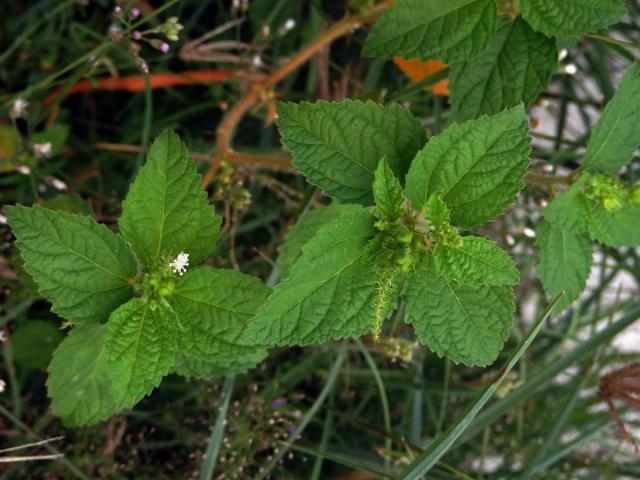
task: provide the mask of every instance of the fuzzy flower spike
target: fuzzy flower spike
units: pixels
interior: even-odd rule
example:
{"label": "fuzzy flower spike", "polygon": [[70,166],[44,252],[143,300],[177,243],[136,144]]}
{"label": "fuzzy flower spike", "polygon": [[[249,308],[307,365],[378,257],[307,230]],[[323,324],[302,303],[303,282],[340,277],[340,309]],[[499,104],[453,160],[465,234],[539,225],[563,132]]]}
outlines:
{"label": "fuzzy flower spike", "polygon": [[171,269],[173,273],[177,273],[181,276],[185,273],[189,264],[189,254],[184,252],[180,252],[175,259],[168,264]]}

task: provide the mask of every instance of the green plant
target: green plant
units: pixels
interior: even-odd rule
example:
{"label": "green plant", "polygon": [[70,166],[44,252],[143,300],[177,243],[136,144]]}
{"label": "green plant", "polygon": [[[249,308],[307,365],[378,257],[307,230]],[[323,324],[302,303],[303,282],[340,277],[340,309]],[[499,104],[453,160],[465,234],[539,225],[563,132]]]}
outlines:
{"label": "green plant", "polygon": [[218,236],[220,220],[200,186],[201,180],[185,146],[173,132],[165,131],[152,145],[147,162],[140,170],[123,205],[119,235],[85,215],[73,214],[41,206],[5,208],[24,261],[24,267],[39,286],[40,293],[52,303],[52,309],[74,327],[56,350],[49,368],[48,388],[53,410],[67,425],[78,426],[97,422],[134,405],[160,383],[162,377],[172,371],[188,376],[205,377],[243,372],[266,356],[265,349],[243,347],[236,342],[244,327],[268,294],[268,290],[259,280],[235,271],[198,266],[211,251]]}
{"label": "green plant", "polygon": [[[0,394],[0,418],[15,446],[43,446],[61,463],[10,464],[6,478],[74,475],[81,478],[198,476],[211,477],[332,478],[358,469],[378,478],[564,478],[638,476],[637,460],[620,439],[633,441],[635,397],[625,390],[636,374],[637,353],[618,350],[613,339],[637,322],[640,311],[633,282],[640,285],[640,195],[637,148],[640,144],[640,67],[636,60],[640,7],[627,0],[416,0],[333,2],[270,0],[225,3],[172,0],[143,13],[130,2],[61,3],[42,16],[43,0],[33,7],[8,7],[21,20],[3,30],[15,35],[0,58],[0,77],[7,82],[7,124],[0,124],[0,199],[7,205],[0,214],[0,236],[17,241],[0,243],[0,321]],[[389,60],[398,64],[436,72],[411,85]],[[42,374],[47,363],[51,410],[70,430],[51,417]],[[194,68],[193,60],[230,64]],[[598,442],[598,457],[582,446]],[[48,443],[64,435],[64,449]],[[188,147],[167,127],[181,130]],[[163,41],[186,42],[176,49]]]}

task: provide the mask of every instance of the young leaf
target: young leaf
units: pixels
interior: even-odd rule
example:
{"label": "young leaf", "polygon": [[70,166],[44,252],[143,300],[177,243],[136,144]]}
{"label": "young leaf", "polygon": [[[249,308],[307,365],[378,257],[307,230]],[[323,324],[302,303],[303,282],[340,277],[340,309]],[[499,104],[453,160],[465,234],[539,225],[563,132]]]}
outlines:
{"label": "young leaf", "polygon": [[375,177],[373,185],[373,191],[376,205],[383,215],[394,220],[401,216],[403,212],[403,192],[401,184],[395,176],[384,158],[379,163],[375,173]]}
{"label": "young leaf", "polygon": [[463,285],[479,286],[484,285],[516,285],[519,281],[519,273],[515,264],[511,257],[494,242],[484,237],[468,236],[462,238],[461,245],[439,243],[433,253],[438,273],[443,276],[449,281],[453,281]]}
{"label": "young leaf", "polygon": [[303,246],[323,227],[345,213],[359,210],[361,207],[354,205],[342,205],[335,202],[327,206],[319,206],[312,210],[301,215],[298,220],[288,231],[281,246],[278,249],[278,257],[276,263],[280,273],[281,278],[287,278],[291,268],[302,253]]}
{"label": "young leaf", "polygon": [[536,245],[539,251],[538,274],[546,290],[554,297],[564,291],[565,295],[561,301],[562,306],[565,307],[575,300],[585,288],[588,277],[591,270],[593,253],[593,243],[587,235],[575,232],[562,226],[558,226],[546,221],[539,223],[536,233]]}
{"label": "young leaf", "polygon": [[611,212],[601,205],[594,206],[591,211],[591,216],[590,233],[592,238],[603,244],[613,247],[635,247],[640,245],[640,207],[636,204],[625,204],[620,210]]}
{"label": "young leaf", "polygon": [[428,254],[406,281],[405,293],[407,321],[413,324],[419,339],[439,356],[445,356],[457,363],[485,366],[495,361],[508,335],[514,309],[514,298],[512,288],[504,286],[476,286],[462,285],[448,280],[437,272],[432,255]]}
{"label": "young leaf", "polygon": [[575,233],[587,233],[590,221],[590,206],[588,200],[582,191],[586,177],[583,175],[570,189],[560,194],[547,206],[542,211],[544,218],[553,225],[566,229]]}
{"label": "young leaf", "polygon": [[436,192],[431,195],[427,201],[424,208],[425,212],[425,217],[428,222],[435,227],[438,228],[444,227],[450,223],[450,211],[444,202],[440,193]]}
{"label": "young leaf", "polygon": [[278,117],[276,122],[282,137],[282,142],[292,154],[294,166],[303,173],[309,182],[322,188],[326,194],[343,203],[356,203],[369,205],[373,203],[372,185],[374,178],[374,172],[381,157],[385,157],[396,177],[403,180],[414,154],[426,143],[426,133],[420,122],[405,109],[395,104],[383,106],[372,102],[346,100],[339,103],[321,101],[314,103],[278,103]]}
{"label": "young leaf", "polygon": [[615,95],[606,106],[598,122],[592,131],[587,147],[587,151],[582,164],[584,169],[591,171],[597,171],[615,174],[622,167],[626,165],[632,160],[634,152],[640,145],[640,118],[637,114],[640,110],[640,66],[639,62],[634,62],[627,71]]}
{"label": "young leaf", "polygon": [[176,370],[182,374],[206,378],[243,372],[254,366],[266,356],[266,350],[250,346],[243,346],[238,343],[238,339],[271,291],[257,278],[231,270],[215,270],[205,267],[200,267],[192,270],[177,280],[174,294],[169,301],[178,316],[182,329],[178,338],[176,364]]}
{"label": "young leaf", "polygon": [[423,149],[418,152],[407,175],[406,195],[416,209],[422,209],[431,193],[440,192],[451,213],[451,220],[454,225],[469,228],[491,220],[513,202],[518,193],[524,186],[523,178],[529,163],[530,138],[523,108],[517,107],[493,116],[486,116],[460,124],[453,124],[441,134],[431,139]]}
{"label": "young leaf", "polygon": [[586,32],[593,32],[605,27],[617,21],[627,13],[626,8],[617,0],[518,0],[522,16],[538,31],[548,36],[559,36],[576,35]]}
{"label": "young leaf", "polygon": [[39,207],[8,206],[5,210],[23,259],[25,269],[39,285],[41,294],[52,302],[52,310],[59,315],[78,324],[106,319],[113,310],[131,297],[134,291],[128,281],[136,275],[136,261],[125,243],[120,237],[89,217],[68,214]]}
{"label": "young leaf", "polygon": [[276,287],[243,334],[241,342],[247,344],[270,345],[303,345],[334,339],[359,336],[373,327],[374,315],[374,301],[378,284],[378,270],[367,247],[375,232],[373,225],[375,217],[365,209],[345,214],[320,230],[317,235],[304,246],[302,255],[294,266],[290,276]]}
{"label": "young leaf", "polygon": [[66,426],[71,427],[93,424],[106,419],[116,412],[116,403],[112,393],[111,374],[105,348],[107,329],[106,325],[94,323],[80,326],[73,329],[56,349],[48,369],[48,377],[47,381],[48,395],[52,400],[52,412],[59,417]]}
{"label": "young leaf", "polygon": [[521,103],[527,104],[536,98],[546,87],[557,65],[557,51],[555,41],[535,31],[520,17],[513,20],[509,17],[501,17],[497,31],[488,48],[484,53],[469,60],[452,64],[450,77],[451,101],[455,120],[465,120],[475,118],[483,114],[495,114]]}
{"label": "young leaf", "polygon": [[131,245],[138,258],[148,267],[152,268],[165,263],[183,251],[189,253],[192,264],[199,264],[211,252],[219,234],[220,217],[215,214],[215,208],[208,203],[206,192],[201,188],[201,177],[197,174],[194,163],[186,147],[175,132],[166,130],[152,143],[146,164],[141,168],[123,204],[123,213],[118,222],[123,236]]}
{"label": "young leaf", "polygon": [[416,58],[423,60],[436,59],[448,62],[470,58],[482,52],[487,46],[495,31],[497,11],[495,0],[431,0],[427,2],[423,0],[396,0],[388,12],[384,13],[374,25],[366,41],[363,51],[364,56]]}
{"label": "young leaf", "polygon": [[136,298],[123,305],[112,313],[107,324],[108,328],[106,343],[108,359],[111,371],[114,396],[119,409],[131,407],[159,385],[162,377],[166,375],[174,364],[178,331],[178,319],[174,311],[163,303]]}

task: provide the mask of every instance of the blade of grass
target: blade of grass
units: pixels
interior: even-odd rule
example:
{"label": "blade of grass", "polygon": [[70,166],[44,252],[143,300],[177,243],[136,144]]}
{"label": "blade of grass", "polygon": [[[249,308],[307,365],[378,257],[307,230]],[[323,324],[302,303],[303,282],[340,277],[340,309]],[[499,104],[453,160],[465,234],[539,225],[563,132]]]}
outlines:
{"label": "blade of grass", "polygon": [[412,480],[421,479],[447,452],[470,425],[472,421],[487,402],[492,398],[499,386],[529,347],[542,328],[551,311],[562,295],[560,295],[551,301],[545,312],[530,330],[506,364],[497,380],[490,384],[486,389],[466,410],[462,417],[457,421],[438,438],[433,441],[422,454],[421,453],[398,478]]}
{"label": "blade of grass", "polygon": [[229,405],[235,380],[235,376],[231,377],[226,377],[224,381],[221,393],[221,397],[223,402],[220,408],[218,416],[210,437],[200,473],[199,480],[210,480],[213,476],[224,431],[225,420]]}

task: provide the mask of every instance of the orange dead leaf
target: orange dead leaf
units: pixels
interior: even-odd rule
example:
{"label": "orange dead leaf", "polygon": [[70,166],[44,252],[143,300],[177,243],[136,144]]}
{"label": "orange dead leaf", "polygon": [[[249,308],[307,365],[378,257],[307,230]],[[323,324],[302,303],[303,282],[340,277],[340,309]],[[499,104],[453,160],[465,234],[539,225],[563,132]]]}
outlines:
{"label": "orange dead leaf", "polygon": [[[446,68],[446,64],[438,60],[432,60],[422,61],[415,59],[408,60],[401,57],[395,57],[394,62],[404,74],[414,82],[419,82],[423,80],[427,77],[440,71]],[[426,89],[437,95],[449,96],[449,84],[448,79],[442,79]],[[386,0],[389,7],[393,2],[393,0]]]}

